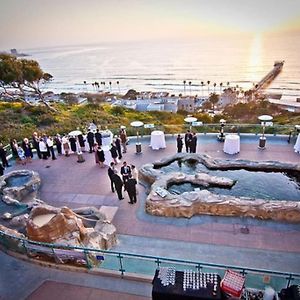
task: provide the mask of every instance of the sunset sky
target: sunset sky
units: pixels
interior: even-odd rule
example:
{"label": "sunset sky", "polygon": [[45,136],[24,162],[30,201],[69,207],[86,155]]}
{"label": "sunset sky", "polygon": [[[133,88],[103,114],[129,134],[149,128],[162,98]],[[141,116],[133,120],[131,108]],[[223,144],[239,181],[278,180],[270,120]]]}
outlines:
{"label": "sunset sky", "polygon": [[207,35],[216,34],[220,35],[241,33],[252,34],[269,32],[274,33],[279,33],[283,31],[300,31],[300,0],[294,0],[194,0],[111,0],[50,0],[0,0],[0,51],[12,48],[24,48],[78,44],[89,44],[105,42],[165,39],[192,39]]}

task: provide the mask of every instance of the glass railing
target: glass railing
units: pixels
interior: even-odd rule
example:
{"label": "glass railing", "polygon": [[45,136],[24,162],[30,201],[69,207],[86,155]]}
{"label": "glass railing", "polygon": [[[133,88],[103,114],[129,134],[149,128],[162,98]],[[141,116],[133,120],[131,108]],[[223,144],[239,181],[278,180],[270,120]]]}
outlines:
{"label": "glass railing", "polygon": [[22,254],[28,257],[58,264],[69,264],[85,268],[96,270],[107,270],[119,273],[121,277],[125,274],[135,275],[136,277],[144,275],[153,276],[157,268],[162,267],[174,267],[177,271],[189,269],[205,272],[209,272],[218,273],[222,278],[228,268],[229,269],[239,272],[245,276],[246,280],[245,287],[261,290],[267,285],[271,286],[277,291],[294,284],[300,284],[300,274],[285,272],[280,272],[262,269],[246,268],[237,266],[218,264],[156,256],[143,255],[130,253],[73,246],[61,245],[37,242],[31,241],[0,231],[0,246],[5,251],[10,251]]}
{"label": "glass railing", "polygon": [[[146,128],[142,127],[138,129],[140,137],[149,136],[153,130],[160,130],[167,134],[173,135],[182,134],[186,132],[186,130],[190,128],[188,124],[170,125],[165,124],[161,125],[155,125],[155,123],[153,128]],[[267,126],[265,129],[265,134],[274,136],[279,135],[285,135],[288,142],[293,142],[296,138],[298,131],[296,130],[294,125],[274,125],[272,126]],[[262,133],[262,126],[258,124],[226,124],[224,128],[224,134],[230,133],[247,134],[251,134],[258,135]],[[200,126],[193,126],[191,130],[199,134],[209,134],[209,133],[217,135],[220,131],[220,124],[204,124]],[[129,126],[126,129],[127,137],[135,137],[137,133],[137,129]],[[107,128],[115,135],[119,135],[119,128]],[[11,155],[11,148],[8,144],[5,148],[7,155]]]}

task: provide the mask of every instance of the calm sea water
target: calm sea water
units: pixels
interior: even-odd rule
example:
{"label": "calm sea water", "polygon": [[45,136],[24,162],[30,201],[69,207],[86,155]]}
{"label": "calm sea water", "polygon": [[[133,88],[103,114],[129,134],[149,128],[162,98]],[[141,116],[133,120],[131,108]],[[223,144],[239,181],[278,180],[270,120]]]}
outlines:
{"label": "calm sea water", "polygon": [[[40,63],[44,71],[51,73],[54,77],[53,81],[43,88],[57,92],[67,91],[72,92],[95,91],[90,83],[104,81],[105,85],[100,86],[102,90],[110,90],[109,82],[111,81],[111,91],[116,92],[124,92],[131,88],[141,91],[168,91],[176,94],[184,92],[183,80],[192,82],[191,86],[186,86],[186,94],[192,94],[205,95],[209,92],[214,91],[213,83],[217,83],[216,92],[220,91],[220,82],[225,88],[230,81],[230,86],[238,85],[244,89],[249,88],[271,70],[275,60],[286,60],[283,70],[269,88],[269,92],[283,94],[283,98],[295,101],[296,97],[300,97],[300,34],[267,37],[261,36],[246,37],[204,38],[195,41],[175,42],[148,42],[113,44],[107,44],[88,46],[84,45],[63,47],[24,50]],[[201,87],[201,80],[206,84],[209,79],[210,86]],[[85,79],[87,85],[82,84]]]}

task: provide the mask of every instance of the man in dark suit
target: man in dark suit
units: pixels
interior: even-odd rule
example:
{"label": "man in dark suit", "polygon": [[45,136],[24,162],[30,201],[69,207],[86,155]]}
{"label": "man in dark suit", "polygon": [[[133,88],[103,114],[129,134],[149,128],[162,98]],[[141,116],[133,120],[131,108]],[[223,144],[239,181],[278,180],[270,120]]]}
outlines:
{"label": "man in dark suit", "polygon": [[118,199],[121,200],[123,200],[124,199],[122,194],[122,190],[123,184],[121,177],[118,175],[116,170],[115,170],[113,175],[112,176],[112,180],[113,182],[118,195]]}
{"label": "man in dark suit", "polygon": [[8,163],[6,156],[7,154],[6,149],[5,151],[4,147],[2,143],[0,143],[0,159],[1,157],[3,167],[5,168],[11,166]]}
{"label": "man in dark suit", "polygon": [[117,136],[115,136],[115,144],[117,149],[118,155],[118,159],[121,160],[122,158],[121,143],[121,141],[119,137]]}
{"label": "man in dark suit", "polygon": [[126,186],[125,184],[128,179],[130,174],[131,174],[131,170],[130,166],[127,165],[126,160],[125,162],[124,160],[123,165],[121,168],[121,173],[123,180],[123,182],[125,186],[125,190],[126,190]]}
{"label": "man in dark suit", "polygon": [[102,136],[100,132],[99,133],[99,129],[97,129],[95,135],[95,139],[96,141],[99,146],[102,146]]}
{"label": "man in dark suit", "polygon": [[114,194],[114,187],[113,176],[115,172],[114,166],[115,168],[115,166],[114,162],[111,162],[109,167],[108,170],[108,175],[110,179],[111,185],[111,190]]}
{"label": "man in dark suit", "polygon": [[182,152],[183,144],[182,138],[180,134],[178,134],[177,141],[177,152],[180,153]]}
{"label": "man in dark suit", "polygon": [[192,137],[192,133],[191,135],[190,130],[187,130],[186,134],[185,135],[185,145],[187,154],[189,152],[191,152],[190,147]]}
{"label": "man in dark suit", "polygon": [[92,153],[94,151],[93,148],[95,142],[94,141],[94,133],[90,130],[89,130],[87,135],[87,139],[89,146],[89,150],[90,148],[89,152]]}
{"label": "man in dark suit", "polygon": [[42,155],[39,148],[39,143],[40,139],[37,133],[38,132],[34,132],[32,136],[32,140],[33,146],[36,150],[37,154],[40,160],[42,157]]}
{"label": "man in dark suit", "polygon": [[136,179],[132,178],[132,175],[130,174],[128,179],[125,184],[128,195],[130,199],[131,200],[127,203],[133,204],[137,202],[136,193],[136,186],[137,182]]}
{"label": "man in dark suit", "polygon": [[197,136],[195,132],[194,132],[192,136],[190,147],[190,152],[192,153],[196,153],[197,143]]}

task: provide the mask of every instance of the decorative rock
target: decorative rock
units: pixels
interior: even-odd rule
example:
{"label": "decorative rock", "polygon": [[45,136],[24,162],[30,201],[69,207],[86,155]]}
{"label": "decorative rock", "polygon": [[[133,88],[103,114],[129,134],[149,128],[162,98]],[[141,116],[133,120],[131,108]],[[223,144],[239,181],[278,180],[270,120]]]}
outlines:
{"label": "decorative rock", "polygon": [[199,173],[193,176],[180,173],[164,174],[158,169],[162,167],[166,166],[175,161],[181,162],[197,163],[201,163],[210,169],[219,169],[223,170],[238,169],[244,169],[254,171],[265,171],[292,172],[299,177],[300,173],[300,164],[294,164],[271,161],[259,162],[244,160],[229,160],[213,159],[205,154],[191,154],[180,153],[162,160],[153,164],[147,164],[142,167],[139,172],[139,179],[152,186],[146,201],[145,209],[147,213],[159,216],[191,218],[193,216],[202,214],[224,216],[240,216],[251,217],[261,219],[270,219],[280,221],[295,223],[300,223],[300,201],[277,201],[258,199],[254,199],[243,197],[236,197],[211,193],[207,190],[202,190],[182,193],[181,195],[173,195],[168,192],[166,196],[162,197],[155,192],[158,189],[166,190],[173,183],[177,184],[189,182],[207,187],[210,185],[227,187],[231,187],[234,183],[232,180],[220,177],[209,176],[203,173]]}

